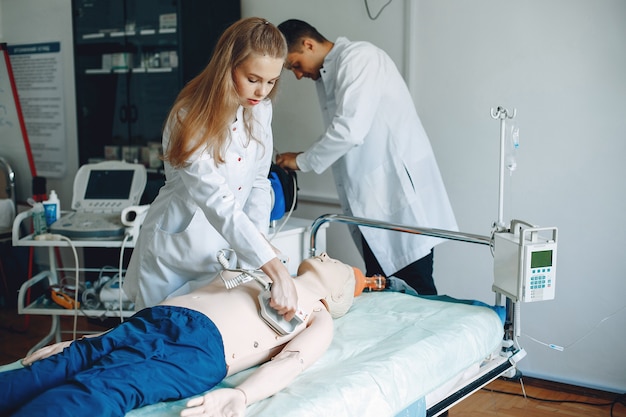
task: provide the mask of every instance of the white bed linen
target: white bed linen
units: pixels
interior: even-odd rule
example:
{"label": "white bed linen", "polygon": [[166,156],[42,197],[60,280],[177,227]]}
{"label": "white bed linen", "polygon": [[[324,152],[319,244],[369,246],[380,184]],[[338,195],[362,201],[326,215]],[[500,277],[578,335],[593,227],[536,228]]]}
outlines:
{"label": "white bed linen", "polygon": [[[274,396],[249,407],[246,416],[317,417],[321,416],[364,417],[394,417],[412,404],[411,409],[422,409],[425,396],[500,348],[504,328],[497,314],[485,307],[424,299],[401,293],[384,292],[380,293],[366,293],[358,297],[347,315],[335,321],[335,336],[329,349],[318,362],[301,375],[288,387]],[[178,416],[187,400],[156,404],[131,411],[126,417],[163,417]],[[247,370],[226,379],[220,386],[234,386],[253,370]],[[415,407],[414,403],[422,401],[422,407]]]}

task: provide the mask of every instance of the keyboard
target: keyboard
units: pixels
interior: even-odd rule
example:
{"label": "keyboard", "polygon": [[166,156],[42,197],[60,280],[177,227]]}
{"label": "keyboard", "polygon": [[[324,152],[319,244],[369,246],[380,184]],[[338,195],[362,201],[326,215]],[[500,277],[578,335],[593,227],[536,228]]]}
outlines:
{"label": "keyboard", "polygon": [[78,212],[72,212],[63,216],[50,226],[50,232],[60,234],[72,239],[110,239],[114,240],[123,238],[125,230],[125,226],[121,223],[121,213],[100,213]]}

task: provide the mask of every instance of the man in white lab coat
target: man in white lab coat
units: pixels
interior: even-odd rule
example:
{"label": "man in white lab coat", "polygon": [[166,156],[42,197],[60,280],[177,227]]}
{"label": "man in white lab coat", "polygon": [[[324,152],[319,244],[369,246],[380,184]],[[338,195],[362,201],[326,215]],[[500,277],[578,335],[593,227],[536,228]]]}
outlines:
{"label": "man in white lab coat", "polygon": [[[277,156],[277,163],[284,168],[321,173],[331,166],[344,214],[411,226],[451,230],[458,230],[456,222],[431,145],[419,118],[406,84],[390,57],[382,50],[367,42],[352,42],[341,36],[333,44],[308,23],[292,19],[279,24],[279,28],[286,38],[289,50],[285,65],[298,79],[309,78],[315,81],[326,131],[306,152],[287,152]],[[431,295],[437,292],[432,276],[433,258],[433,247],[442,241],[436,238],[364,227],[359,230],[352,227],[353,237],[364,258],[368,275],[381,274],[402,278],[419,293]]]}

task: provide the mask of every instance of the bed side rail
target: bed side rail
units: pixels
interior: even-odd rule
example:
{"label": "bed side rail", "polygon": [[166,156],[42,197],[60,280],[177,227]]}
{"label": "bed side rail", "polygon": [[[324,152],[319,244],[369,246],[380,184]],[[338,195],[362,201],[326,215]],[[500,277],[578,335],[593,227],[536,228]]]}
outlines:
{"label": "bed side rail", "polygon": [[471,243],[487,245],[491,245],[492,241],[492,237],[461,232],[430,228],[416,227],[391,223],[375,220],[339,214],[326,214],[317,218],[312,225],[310,239],[310,256],[316,256],[316,235],[318,230],[324,223],[331,222],[336,222],[353,225],[371,227],[401,232],[428,236]]}

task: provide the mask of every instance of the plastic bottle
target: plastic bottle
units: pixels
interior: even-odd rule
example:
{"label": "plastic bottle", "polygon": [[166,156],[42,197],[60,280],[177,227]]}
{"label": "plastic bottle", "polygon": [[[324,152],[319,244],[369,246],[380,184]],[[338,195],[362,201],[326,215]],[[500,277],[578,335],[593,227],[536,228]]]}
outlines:
{"label": "plastic bottle", "polygon": [[519,147],[519,129],[516,125],[512,125],[507,133],[506,142],[505,154],[505,159],[506,167],[511,173],[516,170],[517,166],[517,150]]}
{"label": "plastic bottle", "polygon": [[33,223],[33,235],[35,236],[47,233],[48,230],[45,216],[45,212],[44,207],[42,203],[35,203],[32,208],[31,212]]}
{"label": "plastic bottle", "polygon": [[51,190],[48,200],[44,201],[43,205],[45,212],[46,223],[48,227],[49,227],[60,218],[60,202],[57,194],[55,190]]}

